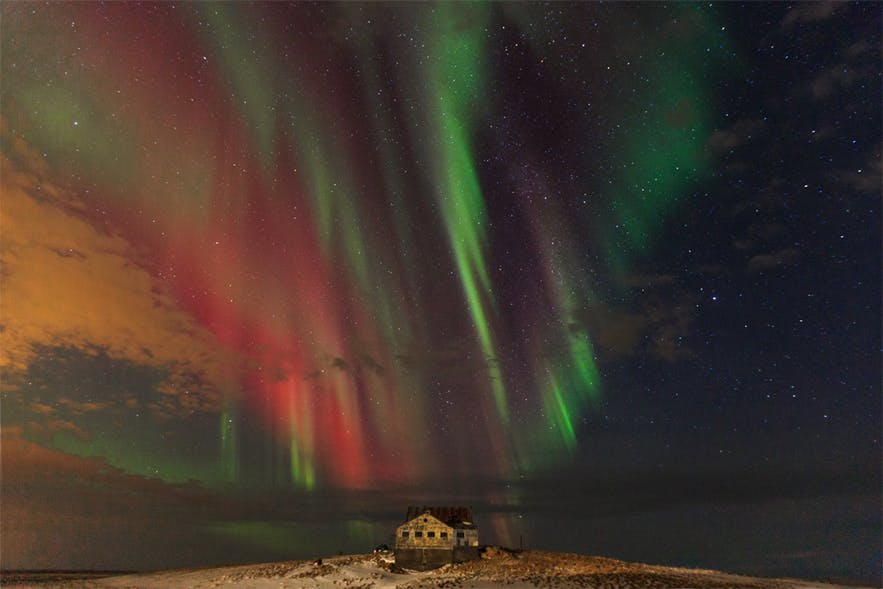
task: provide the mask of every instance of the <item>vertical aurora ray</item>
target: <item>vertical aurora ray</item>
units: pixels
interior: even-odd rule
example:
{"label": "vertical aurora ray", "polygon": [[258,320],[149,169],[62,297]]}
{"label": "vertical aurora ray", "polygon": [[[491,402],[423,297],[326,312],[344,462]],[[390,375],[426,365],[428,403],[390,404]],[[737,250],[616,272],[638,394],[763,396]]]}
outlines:
{"label": "vertical aurora ray", "polygon": [[[288,470],[293,484],[311,490],[321,479],[351,485],[363,485],[377,467],[364,454],[373,443],[387,450],[399,441],[400,427],[387,424],[388,412],[404,406],[392,370],[382,380],[355,371],[353,360],[364,356],[356,342],[380,344],[380,353],[372,352],[373,366],[390,365],[391,350],[409,337],[401,319],[406,313],[394,302],[403,298],[381,280],[389,266],[388,248],[365,231],[361,197],[352,171],[359,166],[345,138],[352,124],[316,93],[324,91],[309,80],[271,74],[286,68],[272,59],[256,59],[273,40],[258,42],[257,25],[249,19],[246,28],[232,26],[237,8],[196,10],[197,23],[219,33],[216,40],[206,40],[220,58],[223,75],[230,87],[232,111],[240,116],[236,123],[261,162],[262,175],[249,174],[248,183],[232,177],[242,192],[265,192],[272,199],[259,209],[250,204],[249,217],[262,217],[264,226],[286,216],[286,211],[273,209],[293,199],[302,205],[294,227],[271,232],[274,244],[295,255],[288,260],[275,260],[291,272],[280,280],[280,288],[301,294],[295,301],[273,295],[273,317],[293,316],[296,332],[310,337],[289,342],[269,334],[278,330],[268,323],[268,312],[252,306],[247,315],[237,318],[248,333],[256,329],[275,357],[289,355],[297,359],[284,369],[294,392],[257,379],[252,386],[264,391],[266,420],[279,421],[279,415],[289,415],[289,423],[274,426],[287,433]],[[230,202],[214,207],[228,219],[242,215],[244,202],[229,187],[223,190]],[[402,451],[395,471],[412,473],[414,460]],[[239,236],[233,242],[247,245],[250,234],[232,226],[222,236],[229,241],[230,231]],[[232,278],[234,286],[239,278],[221,271],[216,291]],[[256,261],[245,258],[226,268],[254,267]],[[294,384],[306,373],[321,376],[302,385]],[[227,160],[246,169],[249,160]],[[261,366],[269,359],[257,356],[252,363]],[[273,292],[275,284],[260,297],[267,300]],[[257,261],[258,267],[269,267],[265,261]],[[378,401],[365,403],[366,395]],[[291,410],[280,411],[291,402]]]}
{"label": "vertical aurora ray", "polygon": [[584,332],[571,332],[566,335],[567,354],[556,362],[546,362],[546,370],[548,375],[544,388],[544,412],[548,425],[557,429],[564,446],[569,454],[575,450],[578,439],[577,421],[581,421],[591,409],[596,407],[600,397],[598,370],[594,363],[592,347],[588,337]]}
{"label": "vertical aurora ray", "polygon": [[433,140],[439,152],[432,169],[436,191],[436,201],[440,210],[469,312],[485,358],[489,360],[488,375],[497,417],[505,426],[509,420],[509,410],[502,371],[493,360],[498,356],[491,322],[495,311],[495,300],[485,258],[488,243],[486,207],[474,161],[473,146],[474,125],[485,100],[483,82],[486,76],[485,51],[482,28],[489,15],[488,8],[482,4],[470,4],[467,9],[443,3],[433,7],[433,21],[427,27],[437,32],[428,42],[432,61],[428,68],[428,110],[432,115]]}
{"label": "vertical aurora ray", "polygon": [[[394,225],[398,240],[401,245],[402,265],[407,275],[407,283],[409,291],[413,293],[418,290],[418,279],[414,270],[417,263],[414,259],[416,248],[414,233],[414,224],[407,214],[407,205],[404,199],[405,190],[395,170],[403,166],[401,159],[390,146],[388,141],[378,139],[381,146],[381,152],[384,163],[381,169],[383,173],[385,191],[393,200],[393,215]],[[382,134],[381,127],[386,126],[387,121],[379,121],[375,130],[376,135]],[[422,316],[419,305],[415,314],[418,318]],[[376,97],[376,92],[371,92],[372,100]],[[374,108],[381,109],[380,105],[374,104]],[[419,298],[414,304],[420,304]]]}
{"label": "vertical aurora ray", "polygon": [[268,61],[261,58],[267,50],[260,50],[258,43],[262,36],[250,12],[234,4],[197,4],[187,5],[193,12],[193,18],[213,56],[218,56],[223,79],[227,80],[235,107],[242,113],[250,139],[264,170],[268,171],[273,161],[274,140],[276,131],[275,98],[277,91],[274,87],[274,82],[278,77],[268,65]]}
{"label": "vertical aurora ray", "polygon": [[545,410],[550,419],[557,425],[565,445],[571,450],[576,444],[576,435],[573,422],[573,417],[563,394],[565,394],[554,373],[549,376],[547,388],[546,405]]}
{"label": "vertical aurora ray", "polygon": [[224,397],[222,410],[219,417],[221,469],[226,482],[231,483],[236,482],[239,474],[239,452],[238,429],[239,416],[233,398],[229,394]]}
{"label": "vertical aurora ray", "polygon": [[[415,220],[409,208],[406,184],[398,171],[405,167],[405,157],[390,130],[396,127],[391,103],[384,96],[381,72],[381,51],[373,39],[367,40],[358,36],[355,41],[355,50],[358,55],[364,81],[364,99],[368,102],[374,144],[379,148],[381,162],[380,168],[383,192],[388,199],[391,216],[397,239],[396,255],[405,274],[405,293],[411,308],[408,316],[414,318],[420,333],[426,332],[422,302],[418,294],[420,287],[416,270],[418,263],[416,256]],[[411,333],[401,334],[392,329],[387,335],[398,349],[413,337]],[[356,12],[350,12],[350,4],[340,4],[341,9],[347,12],[348,19],[355,20],[362,16]],[[380,325],[391,326],[393,318],[386,307]]]}
{"label": "vertical aurora ray", "polygon": [[[574,309],[570,308],[572,300],[564,296],[556,302],[556,311],[564,321],[544,337],[546,341],[559,342],[559,346],[553,353],[537,351],[538,360],[534,371],[538,376],[537,387],[542,391],[544,424],[535,429],[525,438],[531,442],[519,447],[523,467],[528,470],[548,465],[537,464],[533,457],[537,448],[564,448],[566,456],[576,449],[579,432],[578,425],[600,402],[600,379],[590,339],[584,329],[573,326]],[[557,439],[548,435],[549,430],[557,432]]]}
{"label": "vertical aurora ray", "polygon": [[515,445],[519,467],[525,472],[541,470],[572,454],[579,444],[579,426],[599,404],[601,397],[601,382],[590,337],[578,319],[582,306],[593,297],[592,285],[578,267],[579,241],[571,233],[560,212],[554,206],[548,206],[547,196],[555,192],[554,185],[537,164],[529,159],[510,171],[523,215],[529,220],[529,236],[539,257],[543,300],[548,306],[548,319],[537,325],[529,318],[536,333],[531,349],[533,384],[541,394],[540,420],[530,423],[525,435]]}
{"label": "vertical aurora ray", "polygon": [[312,490],[316,484],[313,460],[313,445],[311,420],[302,413],[309,408],[302,406],[298,412],[293,405],[296,400],[292,399],[292,407],[290,419],[289,448],[290,471],[292,483],[307,490]]}
{"label": "vertical aurora ray", "polygon": [[[379,445],[387,450],[398,444],[402,425],[389,423],[386,417],[389,411],[404,405],[398,382],[407,390],[406,379],[399,371],[385,370],[382,366],[392,366],[390,350],[399,349],[410,339],[408,313],[399,304],[404,298],[397,284],[384,281],[394,266],[388,247],[365,229],[364,220],[368,215],[361,203],[364,195],[357,189],[353,171],[358,167],[353,153],[339,134],[330,114],[306,108],[303,99],[292,100],[290,107],[297,121],[292,130],[294,156],[305,168],[307,192],[311,197],[312,216],[327,268],[342,268],[345,272],[328,272],[327,279],[335,285],[336,294],[328,293],[329,299],[339,301],[337,306],[327,309],[327,326],[314,332],[325,336],[317,339],[317,350],[333,351],[332,356],[361,360],[367,364],[367,369],[358,371],[347,363],[347,374],[330,374],[323,378],[333,383],[332,388],[346,416],[345,430],[357,436],[365,424],[370,425]],[[415,465],[407,450],[398,465],[403,472],[411,472]],[[363,350],[366,343],[383,343],[380,358]],[[361,439],[356,445],[362,449],[368,444]],[[364,396],[370,396],[375,402],[364,403]],[[353,468],[362,461],[354,461]]]}

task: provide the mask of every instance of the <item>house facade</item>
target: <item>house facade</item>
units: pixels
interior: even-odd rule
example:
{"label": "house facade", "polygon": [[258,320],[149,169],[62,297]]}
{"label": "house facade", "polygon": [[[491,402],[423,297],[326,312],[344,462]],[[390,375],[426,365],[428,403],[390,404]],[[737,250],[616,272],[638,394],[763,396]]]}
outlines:
{"label": "house facade", "polygon": [[449,563],[462,562],[478,558],[478,530],[472,521],[471,511],[467,508],[435,507],[409,507],[406,519],[396,530],[395,547],[396,564],[405,568],[425,570],[439,567]]}

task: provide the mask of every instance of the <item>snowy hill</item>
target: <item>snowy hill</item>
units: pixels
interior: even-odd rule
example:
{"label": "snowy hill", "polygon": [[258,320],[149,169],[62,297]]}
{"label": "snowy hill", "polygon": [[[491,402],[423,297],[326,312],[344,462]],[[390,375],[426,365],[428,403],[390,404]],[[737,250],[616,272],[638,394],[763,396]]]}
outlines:
{"label": "snowy hill", "polygon": [[545,589],[562,588],[633,589],[722,588],[769,589],[832,589],[837,586],[823,583],[786,579],[762,579],[706,570],[688,569],[630,563],[606,558],[536,551],[514,553],[489,547],[481,560],[449,566],[427,572],[404,571],[395,565],[391,554],[357,555],[333,557],[319,561],[297,561],[128,575],[92,580],[13,585],[19,587],[71,589],[204,589],[211,588],[248,589],[427,589],[431,588],[456,589]]}

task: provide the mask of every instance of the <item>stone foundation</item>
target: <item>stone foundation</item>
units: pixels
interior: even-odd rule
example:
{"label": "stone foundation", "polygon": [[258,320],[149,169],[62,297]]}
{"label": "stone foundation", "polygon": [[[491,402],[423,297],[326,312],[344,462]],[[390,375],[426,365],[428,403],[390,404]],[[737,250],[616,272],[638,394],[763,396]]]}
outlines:
{"label": "stone foundation", "polygon": [[435,549],[431,548],[395,549],[395,562],[399,567],[423,571],[438,568],[446,564],[463,562],[479,558],[478,547],[457,546],[452,549]]}

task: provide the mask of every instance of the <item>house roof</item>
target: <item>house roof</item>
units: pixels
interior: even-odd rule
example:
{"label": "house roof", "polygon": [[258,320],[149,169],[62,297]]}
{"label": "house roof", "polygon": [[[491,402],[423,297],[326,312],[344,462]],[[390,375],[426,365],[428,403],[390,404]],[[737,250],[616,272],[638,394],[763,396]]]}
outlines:
{"label": "house roof", "polygon": [[470,508],[466,507],[418,506],[409,506],[406,515],[405,521],[409,521],[426,513],[453,527],[463,528],[468,527],[475,527],[472,523],[472,513]]}

